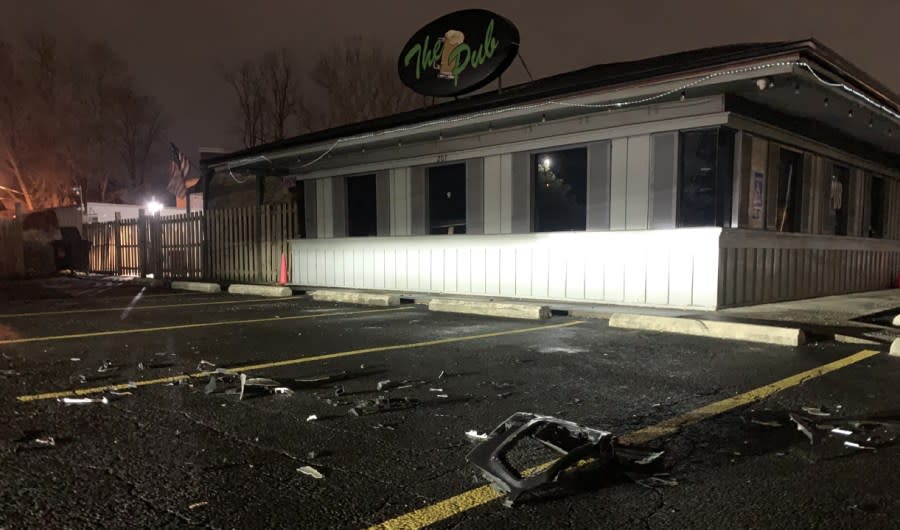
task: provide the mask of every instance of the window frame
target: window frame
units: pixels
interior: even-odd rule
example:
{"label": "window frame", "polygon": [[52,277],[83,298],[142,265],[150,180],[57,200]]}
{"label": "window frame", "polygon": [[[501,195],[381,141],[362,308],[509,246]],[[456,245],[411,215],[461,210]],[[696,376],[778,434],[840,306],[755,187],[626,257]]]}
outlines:
{"label": "window frame", "polygon": [[[424,207],[426,211],[425,219],[426,223],[426,235],[458,235],[467,233],[468,225],[468,163],[464,160],[452,161],[424,166],[422,170],[424,179]],[[454,166],[461,166],[463,171],[463,195],[462,199],[463,213],[463,223],[451,225],[447,225],[448,231],[435,233],[433,218],[433,209],[431,201],[432,197],[432,180],[431,170],[439,168],[453,167]],[[463,231],[457,231],[455,227],[462,226]],[[453,231],[449,232],[451,227],[453,227]]]}

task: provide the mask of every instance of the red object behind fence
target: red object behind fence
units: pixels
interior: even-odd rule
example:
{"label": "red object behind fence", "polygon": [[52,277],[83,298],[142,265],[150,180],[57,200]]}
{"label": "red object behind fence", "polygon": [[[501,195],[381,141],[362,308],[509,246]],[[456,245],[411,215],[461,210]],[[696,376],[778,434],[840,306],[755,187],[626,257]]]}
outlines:
{"label": "red object behind fence", "polygon": [[279,285],[286,285],[288,282],[287,263],[286,259],[286,255],[282,252],[279,273],[279,277],[278,281]]}

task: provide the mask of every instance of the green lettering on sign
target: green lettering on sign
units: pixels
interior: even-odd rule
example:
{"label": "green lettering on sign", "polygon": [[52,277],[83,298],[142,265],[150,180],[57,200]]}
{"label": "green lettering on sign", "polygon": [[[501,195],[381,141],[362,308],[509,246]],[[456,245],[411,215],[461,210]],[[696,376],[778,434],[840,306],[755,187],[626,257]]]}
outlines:
{"label": "green lettering on sign", "polygon": [[[495,24],[494,19],[491,19],[486,28],[484,37],[480,44],[475,48],[466,43],[460,43],[449,53],[449,62],[454,65],[452,72],[454,85],[458,85],[460,75],[470,68],[478,68],[491,59],[499,46],[499,42],[493,35]],[[438,39],[430,45],[430,37],[426,36],[423,42],[411,46],[404,56],[404,67],[410,67],[411,63],[415,62],[415,79],[420,80],[423,71],[433,69],[440,63],[444,45],[443,39]]]}

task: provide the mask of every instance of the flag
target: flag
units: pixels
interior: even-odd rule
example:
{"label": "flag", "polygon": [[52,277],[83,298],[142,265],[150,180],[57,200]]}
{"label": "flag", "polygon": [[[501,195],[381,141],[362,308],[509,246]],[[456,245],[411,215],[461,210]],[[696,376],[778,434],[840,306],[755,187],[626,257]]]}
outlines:
{"label": "flag", "polygon": [[187,157],[174,143],[170,143],[172,151],[172,160],[170,164],[170,179],[166,189],[178,198],[184,198],[186,193],[186,187],[185,182],[190,172],[191,163]]}

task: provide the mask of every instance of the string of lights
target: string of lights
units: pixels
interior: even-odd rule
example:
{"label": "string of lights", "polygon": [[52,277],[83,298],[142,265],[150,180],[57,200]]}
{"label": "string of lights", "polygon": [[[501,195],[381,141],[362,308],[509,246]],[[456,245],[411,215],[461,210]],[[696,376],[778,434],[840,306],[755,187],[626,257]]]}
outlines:
{"label": "string of lights", "polygon": [[[821,77],[806,61],[797,61],[778,61],[715,72],[703,76],[677,87],[653,95],[632,99],[595,103],[578,103],[560,100],[549,100],[532,104],[511,106],[454,117],[427,121],[412,125],[399,127],[336,139],[326,150],[313,159],[300,165],[301,168],[307,168],[316,164],[333,152],[340,144],[359,141],[432,127],[492,117],[513,112],[536,110],[549,107],[563,107],[605,110],[616,109],[654,102],[676,94],[681,94],[683,99],[685,91],[717,78],[766,70],[772,68],[788,66],[800,67],[810,72],[815,80],[825,86],[840,89],[860,99],[865,103],[900,121],[900,114],[850,86],[839,82],[831,82]],[[266,156],[258,156],[233,162],[227,165],[229,170],[263,160],[272,163]]]}

